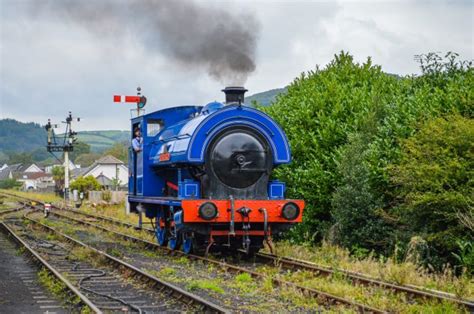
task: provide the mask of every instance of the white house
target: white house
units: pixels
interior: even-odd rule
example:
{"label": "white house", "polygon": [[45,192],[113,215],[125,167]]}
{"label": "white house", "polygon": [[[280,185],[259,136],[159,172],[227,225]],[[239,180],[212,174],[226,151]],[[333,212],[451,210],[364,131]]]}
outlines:
{"label": "white house", "polygon": [[24,172],[18,175],[17,180],[18,181],[23,183],[23,187],[21,187],[25,190],[31,190],[31,189],[35,190],[41,188],[46,188],[49,186],[54,185],[54,181],[51,174],[48,174],[44,172],[34,172],[30,171],[28,172]]}
{"label": "white house", "polygon": [[123,162],[116,158],[110,155],[107,155],[94,162],[91,166],[86,168],[74,169],[72,172],[72,180],[73,180],[80,176],[85,177],[90,175],[97,179],[101,185],[107,187],[111,187],[113,180],[118,180],[118,184],[121,186],[125,186],[128,185],[128,168]]}
{"label": "white house", "polygon": [[34,164],[15,164],[7,167],[0,170],[0,180],[9,179],[15,179],[23,184],[22,188],[25,190],[29,190],[33,189],[35,190],[39,188],[46,188],[50,186],[55,184],[51,175],[44,172],[40,167],[33,163]]}
{"label": "white house", "polygon": [[24,173],[25,172],[29,173],[38,172],[43,172],[43,170],[35,164],[34,163],[28,166],[27,165],[23,167],[25,169],[22,169]]}

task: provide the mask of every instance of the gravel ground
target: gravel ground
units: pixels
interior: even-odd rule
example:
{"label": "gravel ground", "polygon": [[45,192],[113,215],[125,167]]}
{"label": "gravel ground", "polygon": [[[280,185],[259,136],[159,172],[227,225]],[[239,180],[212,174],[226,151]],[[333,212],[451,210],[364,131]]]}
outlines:
{"label": "gravel ground", "polygon": [[61,300],[55,297],[43,286],[38,282],[37,267],[30,262],[23,255],[19,254],[16,246],[5,234],[0,232],[0,313],[67,313],[65,307],[61,304]]}
{"label": "gravel ground", "polygon": [[[123,299],[132,304],[138,307],[145,313],[152,313],[195,312],[195,308],[186,305],[173,298],[169,298],[165,293],[159,293],[133,281],[125,278],[114,269],[108,266],[102,266],[98,267],[90,263],[79,259],[75,254],[71,244],[60,242],[54,239],[48,238],[48,234],[44,232],[33,232],[26,231],[22,224],[10,225],[37,251],[56,269],[68,278],[73,284],[77,286],[77,281],[85,276],[83,271],[96,273],[104,272],[103,276],[97,277],[84,281],[83,287],[99,292]],[[105,312],[123,312],[126,307],[121,303],[113,300],[82,289],[83,293],[102,309],[111,308]],[[76,266],[77,271],[72,268]]]}

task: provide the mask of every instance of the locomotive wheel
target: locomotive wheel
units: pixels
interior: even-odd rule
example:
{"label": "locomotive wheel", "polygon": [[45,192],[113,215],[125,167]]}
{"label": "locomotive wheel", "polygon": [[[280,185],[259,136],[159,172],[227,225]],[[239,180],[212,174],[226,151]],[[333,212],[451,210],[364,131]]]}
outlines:
{"label": "locomotive wheel", "polygon": [[180,233],[176,232],[176,236],[172,237],[169,238],[168,243],[169,248],[173,250],[178,250],[180,247],[183,241],[182,242],[182,237]]}
{"label": "locomotive wheel", "polygon": [[187,254],[204,255],[206,251],[207,244],[203,236],[198,234],[193,235],[195,236],[189,237],[183,236],[183,244],[182,248],[183,252]]}
{"label": "locomotive wheel", "polygon": [[183,244],[182,249],[185,254],[189,254],[193,253],[193,238],[191,237],[186,237],[186,235],[183,241]]}
{"label": "locomotive wheel", "polygon": [[167,231],[166,233],[166,228],[160,228],[158,225],[156,231],[156,236],[158,244],[161,246],[167,246],[168,242]]}

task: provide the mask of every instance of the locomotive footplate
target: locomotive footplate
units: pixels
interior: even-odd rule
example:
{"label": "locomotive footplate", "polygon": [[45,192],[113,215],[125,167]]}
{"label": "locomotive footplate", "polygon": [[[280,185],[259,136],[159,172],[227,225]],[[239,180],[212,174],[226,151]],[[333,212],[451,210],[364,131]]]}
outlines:
{"label": "locomotive footplate", "polygon": [[[198,199],[194,200],[183,200],[180,202],[184,212],[183,223],[226,223],[230,224],[243,223],[247,221],[251,223],[265,223],[265,220],[268,224],[277,223],[291,224],[302,222],[302,216],[305,203],[301,200],[289,200],[285,199],[277,200],[244,200],[240,199],[220,200]],[[201,209],[205,206],[215,208],[215,214],[206,216]],[[243,208],[247,208],[245,216],[237,212]],[[290,209],[294,210],[291,213]]]}

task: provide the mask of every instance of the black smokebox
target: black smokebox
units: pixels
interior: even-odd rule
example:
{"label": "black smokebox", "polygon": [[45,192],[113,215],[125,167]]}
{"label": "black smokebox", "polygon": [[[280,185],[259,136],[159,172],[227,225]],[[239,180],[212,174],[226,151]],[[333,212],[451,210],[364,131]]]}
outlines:
{"label": "black smokebox", "polygon": [[244,95],[248,90],[243,87],[233,86],[229,86],[222,90],[225,93],[226,97],[225,102],[226,104],[237,103],[244,103]]}

